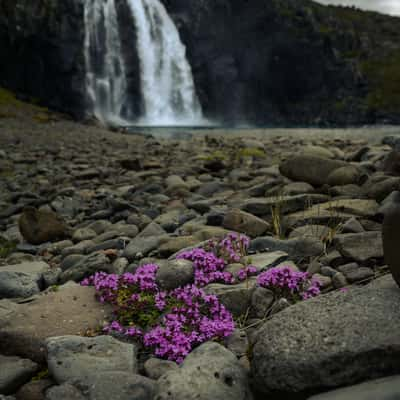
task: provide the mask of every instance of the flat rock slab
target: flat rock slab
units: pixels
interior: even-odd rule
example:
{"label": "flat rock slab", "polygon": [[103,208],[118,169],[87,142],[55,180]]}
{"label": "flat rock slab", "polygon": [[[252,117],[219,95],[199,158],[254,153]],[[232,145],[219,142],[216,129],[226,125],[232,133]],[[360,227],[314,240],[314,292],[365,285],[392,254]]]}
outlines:
{"label": "flat rock slab", "polygon": [[380,231],[369,231],[371,232],[366,232],[350,234],[343,234],[335,236],[335,243],[340,253],[345,257],[356,261],[360,263],[364,263],[371,259],[382,259],[384,255],[383,250],[382,235]]}
{"label": "flat rock slab", "polygon": [[133,374],[137,372],[137,362],[136,358],[137,352],[135,345],[121,342],[110,336],[100,336],[92,338],[68,335],[69,336],[53,337],[46,340],[48,368],[51,375],[57,383],[61,384],[76,379],[81,379],[85,377],[92,377],[104,372],[124,372]]}
{"label": "flat rock slab", "polygon": [[267,269],[271,268],[288,259],[288,254],[282,251],[274,251],[272,252],[260,253],[245,257],[245,263],[247,264],[249,263],[257,268],[258,271],[263,271]]}
{"label": "flat rock slab", "polygon": [[349,385],[364,380],[373,379],[400,372],[400,299],[400,290],[390,276],[386,276],[365,287],[351,289],[347,292],[338,291],[299,303],[284,310],[267,321],[258,331],[253,352],[252,368],[255,389],[264,395],[272,392],[297,392],[326,389]]}
{"label": "flat rock slab", "polygon": [[400,399],[400,375],[399,375],[389,377],[370,381],[356,385],[311,397],[309,400],[383,400],[393,400]]}
{"label": "flat rock slab", "polygon": [[23,298],[32,296],[40,292],[41,286],[41,281],[43,278],[43,274],[50,269],[49,265],[44,262],[24,262],[19,264],[0,266],[0,298],[17,298],[21,297]]}
{"label": "flat rock slab", "polygon": [[378,204],[375,200],[357,199],[341,199],[314,205],[304,211],[296,212],[288,215],[284,218],[286,226],[294,227],[309,224],[321,224],[323,225],[334,222],[338,223],[345,222],[355,216],[367,218],[372,217],[377,214],[379,208]]}
{"label": "flat rock slab", "polygon": [[68,284],[65,288],[61,287],[58,291],[45,293],[30,303],[16,305],[8,301],[0,301],[0,352],[7,355],[17,355],[31,359],[37,362],[43,362],[45,358],[45,340],[50,337],[68,335],[82,335],[88,330],[96,329],[104,324],[111,314],[109,306],[103,305],[96,300],[93,288],[82,287],[75,284]]}
{"label": "flat rock slab", "polygon": [[14,393],[18,388],[30,380],[35,373],[38,367],[37,364],[28,359],[24,359],[17,357],[8,357],[0,355],[0,394],[10,394]]}

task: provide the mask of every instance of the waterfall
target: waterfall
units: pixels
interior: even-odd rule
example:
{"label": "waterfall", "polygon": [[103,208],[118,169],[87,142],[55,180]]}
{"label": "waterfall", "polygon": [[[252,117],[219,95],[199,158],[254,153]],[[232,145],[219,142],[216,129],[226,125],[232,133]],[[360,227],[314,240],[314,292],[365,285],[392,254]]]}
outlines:
{"label": "waterfall", "polygon": [[136,32],[136,49],[132,37],[132,50],[137,52],[140,65],[140,80],[143,114],[136,122],[131,120],[128,101],[127,68],[124,60],[115,0],[85,0],[85,33],[86,89],[92,113],[101,121],[122,125],[131,124],[156,125],[193,125],[202,123],[202,110],[196,94],[191,68],[186,57],[186,50],[180,39],[178,31],[160,0],[126,0],[131,12]]}
{"label": "waterfall", "polygon": [[86,89],[91,111],[97,119],[104,123],[122,124],[124,120],[124,103],[127,87],[125,68],[122,55],[118,24],[117,14],[114,0],[86,0],[85,7],[85,51],[86,73]]}

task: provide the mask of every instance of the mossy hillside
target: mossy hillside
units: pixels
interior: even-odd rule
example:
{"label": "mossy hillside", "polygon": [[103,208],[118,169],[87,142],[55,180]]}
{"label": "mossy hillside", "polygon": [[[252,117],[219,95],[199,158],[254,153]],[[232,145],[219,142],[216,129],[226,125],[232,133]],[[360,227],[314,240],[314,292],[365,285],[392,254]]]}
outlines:
{"label": "mossy hillside", "polygon": [[392,113],[400,113],[400,50],[398,50],[393,52],[385,57],[371,60],[367,60],[361,63],[361,68],[368,82],[370,89],[366,99],[368,107],[372,111],[379,112],[380,110]]}
{"label": "mossy hillside", "polygon": [[51,113],[47,108],[38,105],[38,100],[33,98],[29,99],[29,102],[26,102],[19,99],[17,97],[13,92],[6,89],[0,87],[0,119],[12,118],[16,118],[23,113],[25,115],[29,115],[35,122],[42,123],[47,123],[55,120],[56,118],[55,114]]}

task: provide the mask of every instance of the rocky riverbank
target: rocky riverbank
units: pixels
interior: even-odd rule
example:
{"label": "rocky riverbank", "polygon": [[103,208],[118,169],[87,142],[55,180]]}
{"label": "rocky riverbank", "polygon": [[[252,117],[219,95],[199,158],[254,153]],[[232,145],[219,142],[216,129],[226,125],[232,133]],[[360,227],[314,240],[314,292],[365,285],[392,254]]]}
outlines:
{"label": "rocky riverbank", "polygon": [[[0,324],[0,398],[35,399],[226,399],[276,398],[301,399],[372,399],[376,389],[381,400],[399,395],[400,343],[398,338],[400,291],[389,274],[383,255],[381,228],[384,212],[393,207],[400,182],[400,138],[391,135],[375,142],[358,137],[259,135],[187,135],[182,139],[120,134],[96,127],[76,124],[52,115],[37,121],[37,109],[16,116],[6,115],[0,122]],[[181,365],[155,358],[134,341],[100,334],[102,326],[111,319],[111,308],[95,300],[94,289],[77,284],[97,271],[119,274],[137,271],[138,265],[159,264],[158,284],[170,290],[193,279],[193,275],[182,270],[182,264],[176,262],[174,255],[183,249],[201,247],[208,239],[221,238],[233,230],[251,237],[248,257],[226,267],[234,275],[250,262],[255,267],[257,275],[272,268],[288,266],[294,271],[304,271],[321,283],[321,295],[295,304],[276,297],[275,292],[259,286],[254,278],[232,284],[212,283],[203,288],[217,298],[233,314],[236,328],[230,337],[218,342],[206,342],[194,350]],[[329,394],[312,395],[343,387],[349,387]]]}

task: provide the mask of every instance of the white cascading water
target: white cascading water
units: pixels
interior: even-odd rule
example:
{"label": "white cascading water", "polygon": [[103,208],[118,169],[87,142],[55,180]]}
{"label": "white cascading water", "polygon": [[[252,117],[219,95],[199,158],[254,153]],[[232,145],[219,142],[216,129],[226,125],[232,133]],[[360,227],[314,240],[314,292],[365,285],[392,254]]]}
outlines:
{"label": "white cascading water", "polygon": [[131,11],[137,34],[137,48],[132,50],[138,53],[141,74],[140,79],[144,112],[139,121],[127,121],[126,110],[130,110],[125,100],[127,88],[126,69],[119,32],[115,0],[86,0],[85,11],[85,23],[86,27],[85,50],[87,73],[87,91],[95,116],[102,121],[123,124],[135,123],[146,125],[193,125],[202,123],[202,111],[196,93],[190,65],[186,58],[186,50],[180,39],[178,31],[160,0],[126,0]]}
{"label": "white cascading water", "polygon": [[86,0],[85,5],[85,51],[86,73],[86,89],[92,112],[97,119],[104,123],[122,124],[125,122],[122,116],[127,85],[124,62],[122,55],[115,0]]}

